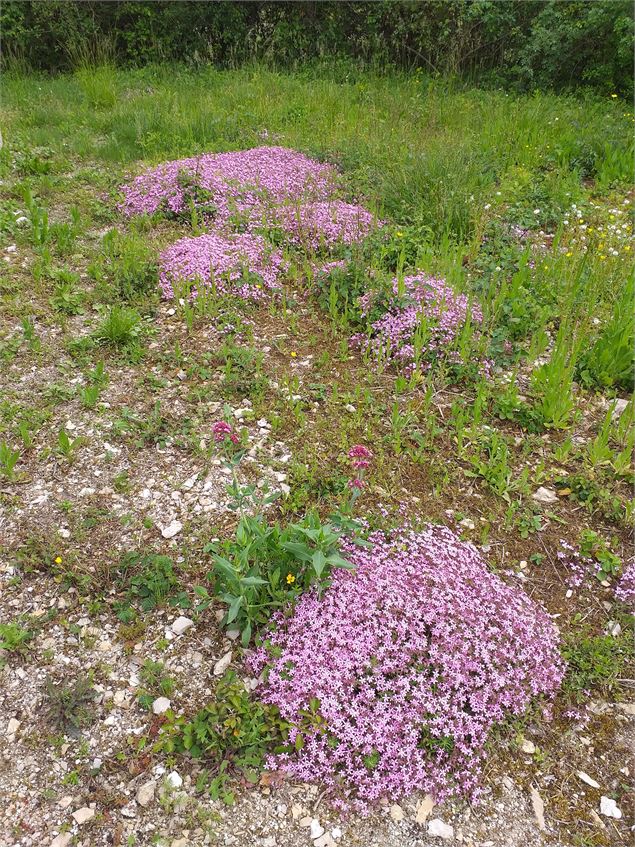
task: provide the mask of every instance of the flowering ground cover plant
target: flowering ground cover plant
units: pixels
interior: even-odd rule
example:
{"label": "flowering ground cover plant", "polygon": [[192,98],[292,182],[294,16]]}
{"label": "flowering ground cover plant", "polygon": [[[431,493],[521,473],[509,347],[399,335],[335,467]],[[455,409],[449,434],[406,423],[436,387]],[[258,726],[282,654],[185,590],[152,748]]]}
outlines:
{"label": "flowering ground cover plant", "polygon": [[280,252],[270,248],[260,236],[248,234],[225,237],[215,234],[205,234],[197,237],[180,239],[161,253],[159,280],[165,297],[173,297],[176,289],[189,285],[192,294],[197,294],[201,285],[211,288],[217,295],[230,294],[245,300],[257,300],[262,298],[266,292],[279,287],[279,281],[284,265]]}
{"label": "flowering ground cover plant", "polygon": [[443,798],[456,792],[476,796],[484,744],[492,727],[510,714],[521,715],[537,695],[552,696],[561,683],[565,668],[558,652],[559,633],[547,614],[521,590],[509,586],[491,572],[474,546],[460,541],[448,528],[429,525],[419,532],[404,526],[391,537],[378,532],[371,534],[369,548],[351,547],[346,556],[356,567],[355,572],[337,572],[322,599],[314,591],[301,596],[291,616],[275,615],[275,627],[250,660],[255,673],[266,671],[266,680],[257,693],[262,701],[277,706],[282,717],[291,724],[290,739],[296,745],[295,753],[273,756],[268,764],[302,780],[320,780],[329,789],[334,805],[363,811],[383,797],[394,799],[419,789]]}
{"label": "flowering ground cover plant", "polygon": [[[391,296],[385,307],[386,311],[382,316],[371,322],[368,334],[358,333],[350,340],[378,361],[398,364],[408,372],[421,368],[427,371],[431,362],[448,355],[465,323],[481,324],[482,313],[478,305],[472,304],[464,294],[456,294],[444,280],[421,273],[402,278],[394,278],[391,283]],[[369,314],[376,294],[372,291],[360,298],[360,305],[363,316]],[[460,354],[454,349],[450,358],[460,359]]]}
{"label": "flowering ground cover plant", "polygon": [[336,172],[330,165],[321,163],[293,150],[279,147],[260,147],[247,150],[215,154],[210,153],[195,157],[172,161],[146,171],[122,188],[123,198],[119,208],[128,216],[166,211],[174,215],[188,215],[192,204],[201,206],[203,211],[213,217],[217,225],[227,224],[233,216],[259,217],[265,207],[291,200],[295,202],[302,198],[325,199],[333,194],[336,184]]}

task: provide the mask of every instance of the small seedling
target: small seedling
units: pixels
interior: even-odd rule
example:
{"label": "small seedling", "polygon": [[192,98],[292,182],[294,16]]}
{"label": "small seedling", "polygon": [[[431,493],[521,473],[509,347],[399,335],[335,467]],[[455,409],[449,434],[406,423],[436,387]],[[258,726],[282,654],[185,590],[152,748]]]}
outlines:
{"label": "small seedling", "polygon": [[9,444],[5,441],[0,441],[0,475],[11,481],[15,478],[15,467],[20,458],[20,454],[18,450],[13,450]]}

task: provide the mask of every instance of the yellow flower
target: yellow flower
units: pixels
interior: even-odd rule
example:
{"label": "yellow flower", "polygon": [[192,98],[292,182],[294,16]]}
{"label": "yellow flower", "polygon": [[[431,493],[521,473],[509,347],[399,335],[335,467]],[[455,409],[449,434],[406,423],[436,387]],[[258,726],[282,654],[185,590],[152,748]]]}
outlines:
{"label": "yellow flower", "polygon": [[612,95],[611,93],[611,98],[614,99],[615,99],[619,96],[615,93],[613,93]]}
{"label": "yellow flower", "polygon": [[570,251],[569,250],[566,254],[567,257],[571,257],[572,256],[572,252]]}
{"label": "yellow flower", "polygon": [[290,353],[290,355],[292,358],[296,358],[297,357],[297,353],[294,351]]}
{"label": "yellow flower", "polygon": [[62,557],[58,555],[54,560],[57,565],[61,564],[63,560],[62,561]]}
{"label": "yellow flower", "polygon": [[296,579],[296,578],[293,574],[289,573],[286,578],[287,583],[290,585],[294,583]]}

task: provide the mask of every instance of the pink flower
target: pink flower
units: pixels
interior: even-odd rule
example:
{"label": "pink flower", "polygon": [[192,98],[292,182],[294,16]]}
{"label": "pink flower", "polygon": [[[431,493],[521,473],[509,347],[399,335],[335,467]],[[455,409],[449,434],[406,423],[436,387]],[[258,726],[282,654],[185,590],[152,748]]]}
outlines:
{"label": "pink flower", "polygon": [[369,460],[373,458],[373,454],[371,450],[363,445],[359,444],[350,448],[347,455],[351,458],[360,458]]}
{"label": "pink flower", "polygon": [[236,433],[234,433],[230,425],[224,421],[218,421],[212,425],[212,430],[216,443],[224,442],[227,437],[234,444],[238,444],[240,440]]}

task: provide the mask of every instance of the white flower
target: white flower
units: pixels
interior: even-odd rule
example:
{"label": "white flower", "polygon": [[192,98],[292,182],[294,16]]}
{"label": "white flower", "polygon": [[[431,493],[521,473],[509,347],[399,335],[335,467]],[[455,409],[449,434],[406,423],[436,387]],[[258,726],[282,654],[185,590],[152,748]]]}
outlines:
{"label": "white flower", "polygon": [[534,209],[534,212],[532,212],[536,215],[540,214],[540,209]]}

